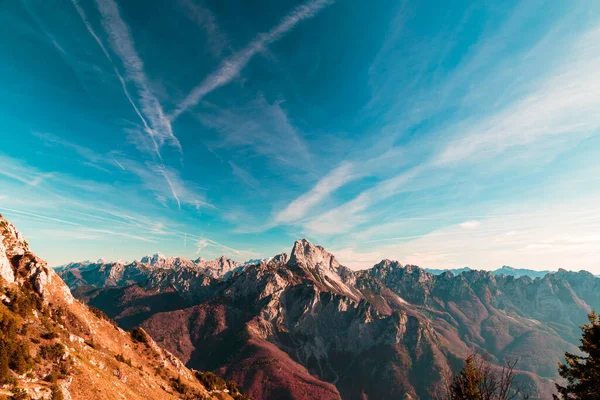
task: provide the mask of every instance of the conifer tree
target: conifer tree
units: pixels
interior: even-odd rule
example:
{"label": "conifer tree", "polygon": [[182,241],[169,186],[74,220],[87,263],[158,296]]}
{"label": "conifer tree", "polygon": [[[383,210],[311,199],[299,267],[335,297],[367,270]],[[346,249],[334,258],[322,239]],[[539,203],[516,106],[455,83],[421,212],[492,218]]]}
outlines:
{"label": "conifer tree", "polygon": [[581,345],[579,347],[583,355],[580,356],[566,352],[565,355],[566,364],[559,363],[559,375],[567,380],[566,386],[555,384],[559,394],[552,397],[556,400],[561,399],[570,400],[589,399],[600,399],[600,316],[592,311],[588,316],[589,323],[580,327],[582,331]]}
{"label": "conifer tree", "polygon": [[482,395],[480,387],[484,379],[483,373],[477,369],[475,356],[471,354],[465,361],[465,366],[454,379],[451,385],[451,400],[482,400]]}

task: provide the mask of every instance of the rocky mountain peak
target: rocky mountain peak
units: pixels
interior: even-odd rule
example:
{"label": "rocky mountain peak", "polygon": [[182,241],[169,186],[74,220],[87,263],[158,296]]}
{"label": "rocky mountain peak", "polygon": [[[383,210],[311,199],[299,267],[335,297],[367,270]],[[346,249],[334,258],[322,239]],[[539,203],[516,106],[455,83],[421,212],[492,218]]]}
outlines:
{"label": "rocky mountain peak", "polygon": [[289,262],[290,258],[290,256],[286,253],[285,252],[274,256],[271,260],[278,264],[286,264]]}
{"label": "rocky mountain peak", "polygon": [[197,267],[203,269],[206,274],[211,277],[217,279],[222,279],[227,278],[237,271],[241,271],[243,269],[243,265],[235,261],[224,256],[222,256],[212,261],[206,261],[200,257],[196,262]]}
{"label": "rocky mountain peak", "polygon": [[248,260],[243,263],[243,265],[254,265],[265,264],[272,260],[274,258],[268,257],[270,258],[251,259]]}
{"label": "rocky mountain peak", "polygon": [[370,271],[370,275],[377,277],[378,279],[385,280],[388,276],[393,275],[406,275],[404,274],[413,275],[419,278],[423,277],[427,279],[430,274],[420,267],[415,265],[407,264],[403,266],[400,262],[387,259],[384,259],[373,267]]}
{"label": "rocky mountain peak", "polygon": [[143,257],[138,261],[135,262],[131,265],[141,264],[149,266],[153,268],[164,269],[175,269],[189,267],[194,267],[196,263],[192,261],[182,257],[167,257],[160,253],[155,253],[155,254]]}
{"label": "rocky mountain peak", "polygon": [[396,269],[403,268],[403,266],[397,261],[393,261],[389,259],[385,259],[376,264],[373,268],[374,270],[385,271],[390,271]]}
{"label": "rocky mountain peak", "polygon": [[0,214],[0,238],[4,245],[7,257],[11,257],[17,255],[22,255],[26,253],[29,249],[28,245],[24,237],[18,229],[12,224],[8,221]]}
{"label": "rocky mountain peak", "polygon": [[320,246],[312,244],[312,243],[305,239],[300,239],[295,242],[290,257],[290,263],[295,263],[303,265],[310,268],[314,268],[318,265],[327,267],[330,269],[337,269],[340,265],[333,255]]}
{"label": "rocky mountain peak", "polygon": [[[45,295],[47,285],[52,281],[53,272],[46,262],[40,259],[30,252],[28,244],[24,237],[16,227],[0,215],[0,274],[9,284],[17,282],[23,283],[28,281],[37,293],[42,296]],[[70,297],[70,292],[65,287],[68,297]]]}
{"label": "rocky mountain peak", "polygon": [[159,252],[152,255],[148,255],[141,258],[140,262],[152,265],[156,265],[166,260],[166,257],[161,253]]}

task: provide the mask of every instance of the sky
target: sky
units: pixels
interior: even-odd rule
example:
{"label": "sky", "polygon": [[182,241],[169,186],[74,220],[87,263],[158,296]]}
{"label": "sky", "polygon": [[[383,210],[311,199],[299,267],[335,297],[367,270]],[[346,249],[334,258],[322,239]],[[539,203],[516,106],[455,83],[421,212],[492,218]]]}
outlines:
{"label": "sky", "polygon": [[303,237],[326,248],[343,264],[355,269],[368,268],[385,258],[432,268],[496,269],[504,265],[520,268],[600,271],[600,4],[597,0],[493,1],[236,0],[0,0],[0,212],[19,227],[35,252],[54,266],[76,260],[132,260],[157,252],[170,256],[213,259],[222,254],[239,261],[290,252],[294,241]]}

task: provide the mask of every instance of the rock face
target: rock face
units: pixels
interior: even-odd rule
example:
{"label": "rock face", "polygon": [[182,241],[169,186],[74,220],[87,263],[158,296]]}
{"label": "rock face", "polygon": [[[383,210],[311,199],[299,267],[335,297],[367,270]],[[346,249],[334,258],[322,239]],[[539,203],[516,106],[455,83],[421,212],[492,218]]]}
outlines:
{"label": "rock face", "polygon": [[42,260],[29,251],[28,245],[21,233],[7,220],[0,216],[0,272],[2,277],[9,283],[30,283],[37,294],[43,296],[47,286],[55,275],[51,268]]}
{"label": "rock face", "polygon": [[246,266],[225,257],[221,257],[213,261],[207,261],[200,259],[196,260],[196,265],[201,269],[209,276],[216,279],[226,279],[235,273],[241,272]]}
{"label": "rock face", "polygon": [[10,283],[14,282],[15,277],[13,269],[11,264],[6,254],[6,249],[4,245],[3,240],[0,240],[0,276]]}
{"label": "rock face", "polygon": [[[506,358],[519,357],[518,375],[538,398],[548,398],[553,390],[553,380],[558,378],[556,365],[566,351],[575,352],[579,337],[578,327],[591,309],[600,309],[600,280],[589,273],[560,271],[533,279],[466,269],[459,274],[445,272],[435,275],[413,265],[401,265],[398,261],[384,260],[366,271],[353,271],[343,266],[325,249],[304,239],[295,242],[289,256],[284,253],[264,261],[240,265],[224,258],[208,262],[198,259],[192,265],[142,269],[148,262],[134,266],[133,271],[143,271],[144,280],[133,284],[75,291],[79,297],[104,311],[126,328],[141,326],[190,367],[214,370],[238,381],[256,399],[370,399],[393,398],[427,399],[440,381],[440,370],[458,367],[469,351],[488,352],[493,363],[501,365]],[[124,271],[123,276],[135,275]]]}
{"label": "rock face", "polygon": [[[0,280],[0,348],[5,356],[1,379],[0,397],[47,399],[56,398],[51,392],[61,392],[63,398],[76,400],[99,399],[179,399],[183,397],[193,399],[248,399],[231,386],[229,391],[220,390],[214,392],[212,387],[206,388],[189,369],[171,353],[163,349],[142,330],[135,336],[119,328],[98,310],[92,310],[72,297],[70,290],[47,264],[32,253],[20,232],[0,215],[0,265],[2,276]],[[48,376],[57,376],[55,383],[48,383]],[[7,358],[20,361],[6,364]]]}

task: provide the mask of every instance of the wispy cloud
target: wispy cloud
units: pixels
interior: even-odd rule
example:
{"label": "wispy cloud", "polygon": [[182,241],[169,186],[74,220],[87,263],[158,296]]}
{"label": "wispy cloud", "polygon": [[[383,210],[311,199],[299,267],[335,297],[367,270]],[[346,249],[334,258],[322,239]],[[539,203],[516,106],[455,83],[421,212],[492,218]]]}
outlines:
{"label": "wispy cloud", "polygon": [[354,172],[352,163],[343,163],[333,170],[317,182],[313,188],[293,201],[283,210],[278,213],[274,219],[274,224],[284,224],[294,222],[304,218],[308,211],[326,199],[332,193],[353,179],[357,174]]}
{"label": "wispy cloud", "polygon": [[[148,124],[145,117],[142,114],[133,100],[130,94],[125,81],[114,62],[110,54],[88,20],[86,15],[78,0],[71,0],[74,6],[86,28],[90,34],[94,39],[113,68],[115,74],[119,80],[125,96],[136,114],[140,119],[144,127],[144,131],[149,134],[152,130]],[[153,150],[157,150],[157,144],[155,140]],[[153,134],[151,134],[152,138]]]}
{"label": "wispy cloud", "polygon": [[313,0],[297,7],[282,19],[279,24],[269,31],[265,33],[261,33],[255,38],[242,50],[225,59],[221,64],[216,71],[211,74],[199,85],[193,89],[190,93],[178,106],[170,116],[170,120],[173,121],[180,115],[191,107],[195,106],[198,102],[208,94],[221,86],[225,85],[238,76],[241,71],[256,54],[265,50],[267,46],[279,40],[287,33],[293,29],[303,20],[311,18],[318,14],[318,12],[333,3],[333,0]]}
{"label": "wispy cloud", "polygon": [[0,177],[4,177],[17,182],[30,186],[37,186],[49,177],[52,177],[52,173],[40,171],[36,169],[27,168],[22,162],[13,158],[0,155]]}
{"label": "wispy cloud", "polygon": [[215,16],[208,7],[196,3],[192,0],[179,0],[179,3],[182,7],[187,17],[203,28],[207,36],[208,45],[212,53],[216,57],[220,57],[225,49],[228,45],[229,41],[218,25]]}
{"label": "wispy cloud", "polygon": [[269,104],[263,96],[260,96],[245,107],[230,107],[226,109],[207,104],[207,111],[197,114],[198,118],[202,124],[219,132],[221,137],[219,142],[212,145],[216,147],[248,149],[255,153],[266,156],[280,164],[291,166],[304,170],[310,170],[312,165],[311,155],[307,145],[300,134],[294,126],[279,102]]}
{"label": "wispy cloud", "polygon": [[[566,141],[577,143],[596,132],[600,127],[600,114],[593,111],[600,108],[600,29],[595,28],[575,38],[561,58],[553,60],[554,66],[534,83],[526,82],[523,87],[513,89],[517,95],[506,106],[499,108],[492,107],[492,112],[476,119],[471,118],[454,120],[448,127],[437,131],[437,137],[449,138],[440,144],[435,143],[429,157],[420,160],[416,167],[408,168],[396,176],[382,181],[365,190],[353,199],[317,216],[312,216],[300,222],[301,226],[310,232],[322,234],[342,234],[362,225],[371,223],[373,216],[366,214],[368,210],[410,187],[418,186],[427,181],[432,182],[444,175],[473,164],[478,166],[477,172],[482,175],[486,168],[493,170],[507,165],[509,159],[524,163],[531,160],[548,162],[549,157],[564,151]],[[415,146],[424,146],[422,141],[416,140]],[[549,140],[557,137],[561,140]]]}
{"label": "wispy cloud", "polygon": [[[87,166],[108,172],[106,167],[110,166],[107,155],[95,151],[89,148],[70,141],[55,135],[49,133],[33,132],[33,135],[40,139],[47,147],[60,147],[69,150],[69,158],[76,160],[82,164]],[[73,154],[78,156],[80,158],[73,157]]]}
{"label": "wispy cloud", "polygon": [[360,214],[373,205],[383,201],[398,193],[410,181],[421,172],[424,167],[419,166],[409,170],[377,184],[369,189],[362,192],[355,198],[333,209],[311,219],[306,222],[305,228],[312,232],[326,234],[337,234],[346,232],[358,225],[367,221],[366,216]]}
{"label": "wispy cloud", "polygon": [[146,242],[154,243],[158,242],[156,240],[146,237],[138,235],[132,234],[118,230],[103,229],[86,227],[79,230],[82,232],[87,232],[101,234],[104,238],[107,235],[122,237]]}
{"label": "wispy cloud", "polygon": [[563,62],[536,88],[501,111],[465,128],[459,138],[448,145],[437,157],[436,164],[445,165],[450,163],[489,157],[506,151],[514,147],[527,145],[536,141],[561,135],[591,135],[600,127],[600,115],[593,111],[600,109],[600,29],[596,28],[577,39],[572,48],[563,58]]}
{"label": "wispy cloud", "polygon": [[481,226],[481,222],[476,220],[472,220],[470,221],[466,221],[460,224],[459,226],[464,229],[475,229]]}
{"label": "wispy cloud", "polygon": [[2,207],[1,209],[4,211],[8,211],[12,213],[15,213],[38,219],[43,220],[69,225],[81,227],[84,225],[63,219],[50,217],[44,215],[10,208],[6,208]]}
{"label": "wispy cloud", "polygon": [[127,78],[133,82],[137,90],[143,114],[150,122],[150,127],[146,124],[147,132],[155,142],[158,150],[165,143],[181,148],[180,143],[173,133],[170,121],[166,116],[160,103],[151,91],[147,76],[144,70],[144,64],[135,47],[129,28],[122,18],[117,4],[112,0],[97,0],[96,2],[99,10],[103,17],[102,22],[105,29],[109,36],[112,49],[120,58],[125,69]]}
{"label": "wispy cloud", "polygon": [[260,189],[259,188],[259,183],[257,179],[253,177],[250,173],[233,162],[229,161],[230,166],[234,175],[235,176],[244,183],[249,186],[256,190]]}
{"label": "wispy cloud", "polygon": [[[39,252],[52,263],[57,264],[81,257],[88,258],[89,247],[64,251],[69,245],[67,240],[100,241],[111,245],[107,247],[99,247],[106,257],[118,250],[117,257],[133,257],[141,247],[147,252],[160,250],[155,246],[174,246],[188,240],[198,241],[202,238],[207,240],[213,252],[220,252],[237,258],[254,257],[257,253],[232,247],[207,237],[206,227],[172,218],[173,214],[156,204],[149,192],[156,197],[163,195],[166,202],[171,191],[175,191],[185,212],[184,204],[194,209],[198,207],[211,208],[198,193],[194,184],[183,180],[175,171],[167,170],[172,187],[154,169],[159,167],[155,164],[146,164],[123,158],[119,160],[126,169],[122,175],[126,182],[116,181],[108,185],[100,183],[84,181],[62,173],[55,173],[50,180],[33,188],[29,183],[42,173],[36,168],[15,159],[0,156],[0,212],[18,224],[28,239],[33,239],[32,245],[39,249],[46,247],[46,254]],[[20,179],[7,176],[7,172],[15,176]],[[138,178],[139,182],[131,181],[132,177]],[[5,196],[7,192],[15,195]],[[123,240],[132,240],[131,244]],[[32,238],[30,232],[36,234]]]}
{"label": "wispy cloud", "polygon": [[197,193],[197,188],[193,183],[182,180],[178,172],[174,169],[166,167],[162,164],[149,162],[143,163],[133,160],[124,158],[119,161],[125,170],[137,176],[146,189],[152,192],[160,202],[164,202],[168,198],[172,198],[180,209],[183,204],[198,208],[204,207],[211,208],[215,208],[206,202],[203,196]]}
{"label": "wispy cloud", "polygon": [[221,244],[213,240],[205,238],[200,238],[197,242],[197,249],[196,254],[200,253],[205,249],[209,247],[215,247],[221,251],[225,251],[231,254],[232,253],[236,255],[242,254],[242,251],[234,249],[230,247]]}
{"label": "wispy cloud", "polygon": [[[134,142],[140,150],[154,154],[158,157],[161,168],[155,169],[165,180],[169,187],[174,188],[164,165],[160,149],[165,144],[169,144],[181,150],[181,145],[173,133],[170,121],[166,117],[159,101],[150,89],[148,78],[144,70],[144,64],[136,49],[129,28],[120,16],[118,5],[112,0],[96,0],[97,6],[103,18],[102,23],[110,39],[112,49],[119,57],[126,71],[126,80],[120,73],[109,52],[94,30],[78,0],[71,0],[88,31],[99,46],[104,55],[111,64],[127,99],[142,123],[144,136],[135,138],[140,131],[136,129],[129,129],[134,138]],[[133,99],[127,87],[127,81],[133,82],[137,90],[141,107],[141,111]],[[175,190],[170,190],[180,209],[181,205]],[[114,158],[115,162],[121,169],[125,168]]]}

